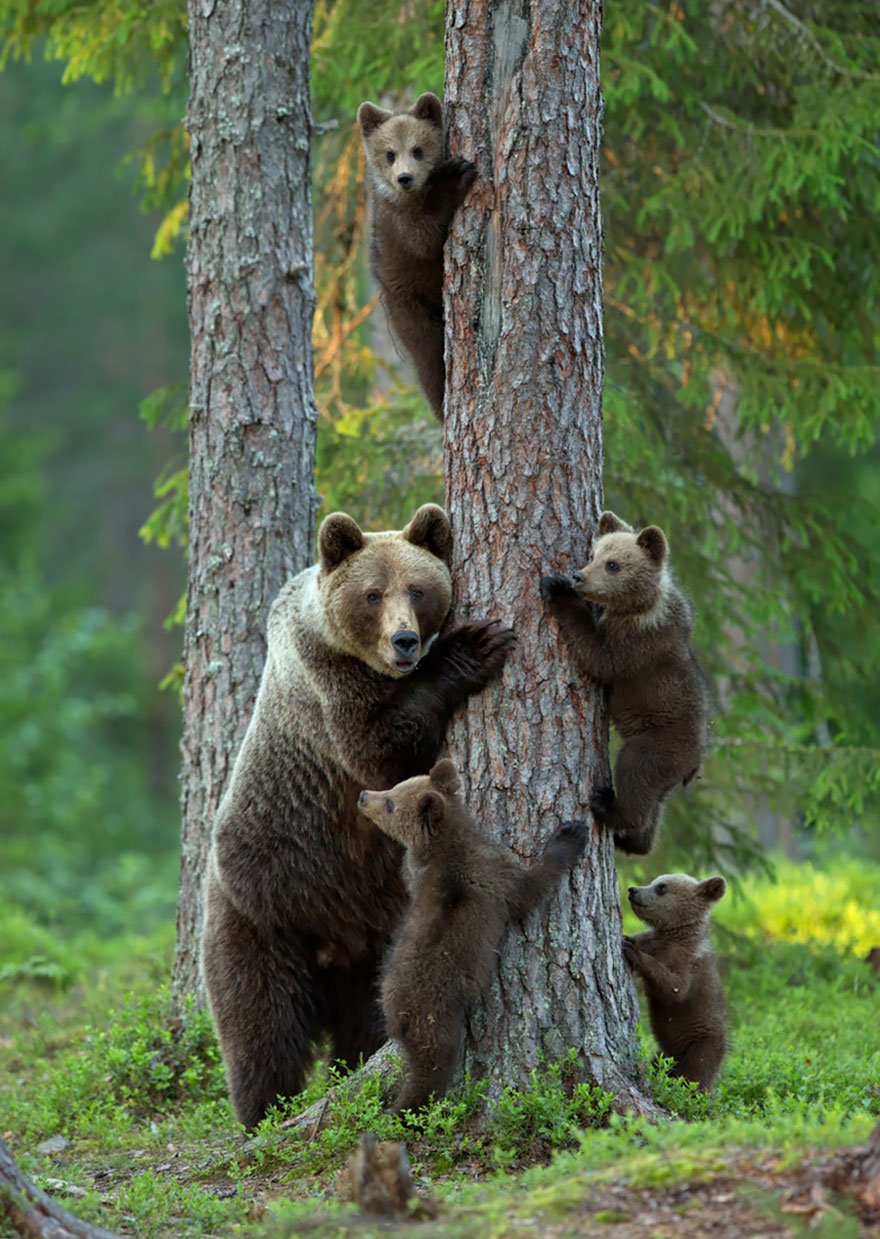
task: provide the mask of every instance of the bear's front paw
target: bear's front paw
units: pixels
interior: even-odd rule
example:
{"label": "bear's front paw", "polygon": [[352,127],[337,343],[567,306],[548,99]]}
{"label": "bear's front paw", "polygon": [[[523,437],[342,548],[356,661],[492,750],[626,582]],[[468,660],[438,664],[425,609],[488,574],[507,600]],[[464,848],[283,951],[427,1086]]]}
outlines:
{"label": "bear's front paw", "polygon": [[637,951],[637,949],[633,940],[629,935],[622,936],[622,951],[625,962],[630,967],[634,967]]}
{"label": "bear's front paw", "polygon": [[547,845],[546,856],[552,861],[570,868],[574,865],[584,852],[587,840],[587,826],[584,820],[565,822],[556,830]]}
{"label": "bear's front paw", "polygon": [[540,578],[540,593],[544,603],[551,603],[555,600],[564,597],[574,595],[574,587],[571,578],[564,574],[552,574]]}
{"label": "bear's front paw", "polygon": [[594,785],[590,795],[589,805],[593,818],[603,823],[607,821],[611,815],[615,802],[615,796],[613,788],[610,783]]}
{"label": "bear's front paw", "polygon": [[463,624],[448,635],[441,644],[438,652],[459,684],[470,694],[480,691],[500,675],[509,654],[516,640],[515,634],[511,628],[502,626],[498,620],[482,620]]}
{"label": "bear's front paw", "polygon": [[458,182],[460,190],[464,192],[473,184],[477,177],[477,168],[472,162],[461,156],[452,156],[444,163],[443,168],[444,175]]}

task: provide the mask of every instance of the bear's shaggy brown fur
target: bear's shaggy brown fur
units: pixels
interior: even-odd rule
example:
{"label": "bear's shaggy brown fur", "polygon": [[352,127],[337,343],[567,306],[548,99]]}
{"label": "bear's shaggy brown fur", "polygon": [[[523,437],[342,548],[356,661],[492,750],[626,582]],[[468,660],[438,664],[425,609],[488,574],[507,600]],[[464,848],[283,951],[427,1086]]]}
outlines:
{"label": "bear's shaggy brown fur", "polygon": [[405,1047],[410,1070],[393,1108],[397,1111],[417,1109],[426,1103],[431,1093],[442,1097],[453,1073],[467,1010],[489,984],[504,931],[511,919],[522,919],[551,893],[585,850],[586,826],[581,822],[564,824],[550,839],[540,862],[526,870],[507,848],[482,836],[458,794],[460,781],[452,761],[441,760],[424,776],[409,779],[388,791],[363,791],[359,799],[363,811],[381,830],[407,848],[405,870],[413,898],[385,967],[381,995],[388,1030]]}
{"label": "bear's shaggy brown fur", "polygon": [[592,559],[579,573],[544,577],[540,593],[558,622],[580,671],[609,688],[609,714],[624,742],[615,766],[615,786],[594,787],[590,802],[593,815],[614,832],[616,845],[632,854],[648,854],[654,845],[665,798],[678,784],[687,785],[700,770],[707,739],[707,691],[690,643],[693,621],[690,605],[670,577],[666,538],[655,525],[638,533],[609,511],[600,517]]}
{"label": "bear's shaggy brown fur", "polygon": [[712,906],[725,894],[725,880],[719,876],[699,881],[683,873],[658,877],[648,887],[630,887],[627,894],[634,913],[652,929],[623,939],[624,958],[635,974],[643,979],[652,1030],[662,1053],[674,1060],[673,1074],[696,1082],[703,1090],[710,1090],[716,1081],[727,1051],[727,1021],[722,987],[709,935],[708,922]]}
{"label": "bear's shaggy brown fur", "polygon": [[416,374],[436,417],[442,421],[445,380],[442,286],[443,282],[443,250],[452,217],[477,175],[474,165],[461,157],[445,158],[445,138],[442,103],[433,93],[424,93],[407,112],[393,113],[367,102],[360,105],[357,116],[363,140],[371,202],[370,256],[372,269],[378,283],[391,330],[414,364]]}
{"label": "bear's shaggy brown fur", "polygon": [[501,674],[513,633],[490,621],[470,622],[438,638],[450,605],[450,528],[443,509],[425,504],[402,532],[366,534],[342,512],[326,517],[319,534],[320,563],[293,578],[281,591],[269,615],[267,658],[253,714],[214,824],[207,879],[203,971],[237,1117],[251,1128],[277,1098],[301,1091],[316,1042],[329,1035],[333,1057],[349,1064],[377,1049],[385,1036],[377,995],[381,962],[406,904],[400,848],[357,810],[359,788],[390,785],[428,770],[437,757],[453,710]]}

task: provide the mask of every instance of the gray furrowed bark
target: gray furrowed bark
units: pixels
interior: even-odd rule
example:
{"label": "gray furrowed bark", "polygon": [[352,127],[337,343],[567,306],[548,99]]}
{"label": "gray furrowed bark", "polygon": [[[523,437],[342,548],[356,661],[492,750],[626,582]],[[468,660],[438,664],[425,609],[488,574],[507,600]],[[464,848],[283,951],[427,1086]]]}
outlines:
{"label": "gray furrowed bark", "polygon": [[[463,770],[470,806],[481,823],[527,861],[535,860],[558,823],[585,817],[591,783],[606,769],[607,725],[600,692],[578,679],[538,594],[541,574],[584,564],[602,498],[602,396],[603,364],[601,249],[598,173],[601,133],[599,66],[600,3],[595,0],[525,2],[450,0],[446,13],[446,100],[451,152],[475,160],[480,177],[454,222],[446,253],[446,501],[454,529],[457,620],[490,614],[515,625],[519,640],[500,684],[472,700],[452,731],[450,753]],[[636,999],[620,950],[621,923],[613,841],[593,825],[586,858],[548,907],[508,934],[495,987],[469,1021],[464,1066],[476,1078],[489,1077],[491,1101],[508,1085],[523,1087],[542,1053],[550,1060],[575,1047],[583,1073],[611,1091],[623,1107],[652,1110],[637,1084]]]}
{"label": "gray furrowed bark", "polygon": [[201,885],[213,819],[253,705],[265,655],[265,625],[270,604],[285,580],[311,562],[316,501],[313,482],[316,418],[312,379],[313,237],[310,180],[311,120],[308,87],[311,4],[288,0],[189,0],[191,96],[187,120],[192,162],[188,264],[191,343],[189,583],[186,626],[182,782],[182,859],[173,999],[178,1010],[189,994],[201,1000],[197,952],[202,918]]}

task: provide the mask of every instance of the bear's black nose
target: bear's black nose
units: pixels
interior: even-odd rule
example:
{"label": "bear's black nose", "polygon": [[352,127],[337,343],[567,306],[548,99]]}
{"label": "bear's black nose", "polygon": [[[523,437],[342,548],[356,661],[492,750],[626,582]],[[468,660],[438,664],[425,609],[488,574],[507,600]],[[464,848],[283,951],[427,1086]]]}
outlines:
{"label": "bear's black nose", "polygon": [[411,174],[403,173],[398,176],[398,183],[404,188],[409,188],[413,181],[413,177]]}
{"label": "bear's black nose", "polygon": [[578,572],[571,573],[570,579],[573,585],[578,586],[583,584],[583,577],[582,573]]}
{"label": "bear's black nose", "polygon": [[419,635],[415,631],[409,630],[399,630],[391,639],[392,647],[405,658],[410,658],[418,648],[420,643]]}
{"label": "bear's black nose", "polygon": [[633,886],[629,886],[628,889],[628,894],[630,897],[635,894],[638,888]]}
{"label": "bear's black nose", "polygon": [[358,799],[358,804],[364,804],[367,793],[366,790],[362,790],[359,794]]}

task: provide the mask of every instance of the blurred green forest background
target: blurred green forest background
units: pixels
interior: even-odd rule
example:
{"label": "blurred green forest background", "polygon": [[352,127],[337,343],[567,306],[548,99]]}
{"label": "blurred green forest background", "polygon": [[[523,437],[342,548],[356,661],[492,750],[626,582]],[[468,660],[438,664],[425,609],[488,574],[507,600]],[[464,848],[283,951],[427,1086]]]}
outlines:
{"label": "blurred green forest background", "polygon": [[[621,0],[606,11],[603,57],[606,133],[602,191],[606,241],[606,502],[631,521],[664,525],[678,574],[697,604],[699,650],[716,688],[715,748],[700,789],[673,807],[664,852],[650,868],[758,865],[768,847],[803,855],[837,849],[876,860],[879,714],[878,382],[880,18],[873,4],[814,0],[791,12],[765,4],[657,5]],[[178,708],[173,671],[182,640],[172,621],[185,584],[185,416],[188,346],[182,249],[185,236],[185,6],[104,0],[95,4],[0,4],[6,66],[0,76],[0,272],[0,897],[18,928],[0,948],[0,968],[52,969],[43,933],[147,931],[172,919],[176,892]],[[426,89],[443,90],[443,4],[325,0],[316,7],[311,90],[315,120],[340,123],[315,141],[316,286],[315,363],[319,411],[318,486],[328,508],[344,507],[369,527],[397,526],[419,501],[443,498],[441,436],[390,347],[364,271],[364,203],[354,111],[364,97],[387,104]]]}

